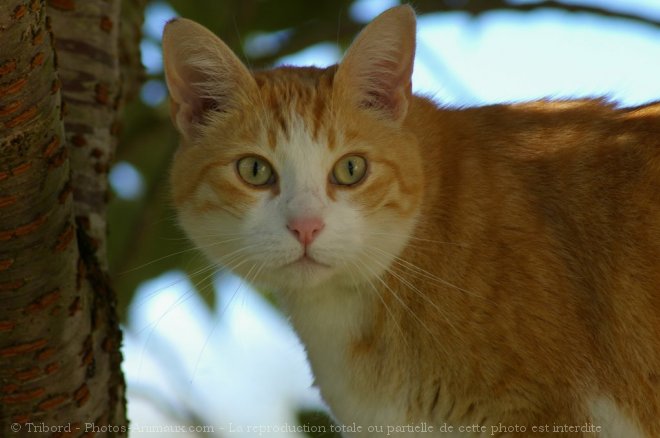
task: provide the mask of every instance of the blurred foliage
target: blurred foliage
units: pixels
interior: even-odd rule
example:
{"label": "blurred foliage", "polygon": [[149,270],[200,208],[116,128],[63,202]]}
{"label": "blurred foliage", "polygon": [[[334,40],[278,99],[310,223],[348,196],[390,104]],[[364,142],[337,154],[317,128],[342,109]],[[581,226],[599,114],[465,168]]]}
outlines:
{"label": "blurred foliage", "polygon": [[343,436],[336,429],[332,429],[335,425],[329,417],[325,413],[316,411],[304,410],[298,412],[297,418],[300,425],[306,426],[309,430],[304,433],[308,436],[315,438],[340,438]]}

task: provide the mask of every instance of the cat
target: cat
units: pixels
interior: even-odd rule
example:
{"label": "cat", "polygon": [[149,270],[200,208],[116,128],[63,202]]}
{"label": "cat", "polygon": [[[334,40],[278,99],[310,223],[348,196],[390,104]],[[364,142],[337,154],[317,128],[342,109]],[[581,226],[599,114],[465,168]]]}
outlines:
{"label": "cat", "polygon": [[167,23],[163,38],[164,64],[173,120],[182,140],[171,169],[172,195],[183,229],[208,257],[258,287],[273,291],[304,345],[322,395],[339,424],[350,425],[348,436],[551,436],[660,437],[660,102],[622,110],[602,100],[548,101],[458,109],[443,108],[428,98],[411,94],[416,20],[412,7],[403,4],[380,14],[358,35],[339,64],[326,68],[281,67],[251,73],[223,42],[204,27],[184,18]]}

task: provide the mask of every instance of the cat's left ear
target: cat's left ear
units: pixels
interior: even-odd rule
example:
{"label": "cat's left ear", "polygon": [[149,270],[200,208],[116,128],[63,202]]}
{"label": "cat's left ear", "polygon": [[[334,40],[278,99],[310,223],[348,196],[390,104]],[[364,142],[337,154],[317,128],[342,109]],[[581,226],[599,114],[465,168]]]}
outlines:
{"label": "cat's left ear", "polygon": [[342,101],[373,112],[377,117],[400,124],[405,117],[412,91],[411,80],[415,53],[416,29],[416,20],[414,10],[406,4],[385,11],[364,28],[349,48],[337,71],[335,79],[335,92]]}
{"label": "cat's left ear", "polygon": [[162,41],[163,51],[163,61],[166,80],[171,99],[171,116],[174,124],[185,139],[195,139],[213,113],[225,113],[243,107],[249,107],[258,89],[253,76],[227,45],[210,31],[198,23],[182,18],[171,20],[165,27]]}

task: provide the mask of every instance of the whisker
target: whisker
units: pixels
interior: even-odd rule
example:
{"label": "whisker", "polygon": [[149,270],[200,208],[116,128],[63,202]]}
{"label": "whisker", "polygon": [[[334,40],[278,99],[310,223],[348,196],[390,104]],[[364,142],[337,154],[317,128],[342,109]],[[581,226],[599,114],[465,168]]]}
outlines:
{"label": "whisker", "polygon": [[[219,318],[214,318],[215,322],[206,337],[195,362],[191,376],[192,376],[190,382],[192,384],[202,358],[204,352],[213,334],[219,323]],[[241,277],[239,284],[234,291],[224,307],[220,314],[224,314],[225,311],[231,306],[232,302],[235,298],[243,285],[243,280]],[[252,265],[246,275],[247,279],[250,275],[250,274],[256,265]]]}
{"label": "whisker", "polygon": [[[215,271],[210,274],[206,275],[203,279],[193,284],[193,288],[188,288],[183,294],[167,307],[167,308],[156,320],[151,322],[147,324],[137,332],[140,334],[149,327],[151,327],[151,331],[147,340],[151,337],[151,333],[156,329],[164,317],[166,316],[179,305],[185,302],[191,298],[194,294],[194,290],[197,284],[213,275],[214,275]],[[205,273],[206,272],[210,271],[210,267],[204,268]],[[164,290],[164,287],[159,290]]]}
{"label": "whisker", "polygon": [[215,233],[211,233],[203,235],[199,234],[194,234],[198,238],[208,238],[229,237],[246,237],[252,234],[246,232],[230,233],[223,233],[213,232]]}
{"label": "whisker", "polygon": [[370,232],[369,234],[373,236],[385,236],[392,237],[390,236],[404,237],[410,240],[429,243],[434,243],[444,245],[456,246],[461,247],[468,247],[471,245],[457,242],[444,241],[432,239],[422,238],[411,236],[408,234],[403,233],[381,232]]}
{"label": "whisker", "polygon": [[447,286],[462,292],[468,295],[492,302],[491,299],[484,296],[460,287],[431,273],[400,257],[389,253],[377,247],[372,246],[371,249],[378,251],[382,254],[393,257],[393,263],[397,263],[401,266],[412,270],[422,277],[442,285]]}
{"label": "whisker", "polygon": [[[456,327],[451,321],[451,319],[447,316],[446,311],[439,306],[425,293],[421,291],[414,285],[409,281],[391,269],[374,257],[372,261],[378,264],[386,270],[390,274],[398,280],[404,285],[414,292],[427,303],[431,305],[445,320],[447,323],[458,336],[460,336],[460,333]],[[364,249],[368,251],[370,249],[366,248]]]}
{"label": "whisker", "polygon": [[[131,306],[136,306],[134,307],[139,308],[145,304],[157,295],[163,291],[168,289],[186,280],[185,278],[181,278],[149,292],[145,297],[139,300],[134,300],[131,304]],[[194,272],[189,274],[189,278],[195,275],[206,272],[211,269],[215,269],[215,265],[210,264]]]}
{"label": "whisker", "polygon": [[262,261],[262,262],[259,266],[259,267],[253,276],[251,280],[247,281],[252,284],[253,284],[255,280],[256,280],[263,269],[266,265],[267,263],[266,261]]}
{"label": "whisker", "polygon": [[[150,322],[136,332],[138,335],[142,333],[149,328],[150,328],[149,332],[145,340],[144,346],[141,353],[139,362],[138,369],[142,369],[142,366],[146,352],[146,348],[161,322],[169,313],[179,305],[192,298],[194,294],[193,291],[200,282],[205,280],[216,273],[214,271],[199,282],[193,283],[193,287],[188,289],[172,303],[168,307],[155,321]],[[196,272],[196,274],[202,272],[202,271],[207,272],[216,266],[211,265]],[[167,288],[160,288],[159,291],[166,289]],[[179,281],[172,283],[175,284],[179,282]]]}
{"label": "whisker", "polygon": [[189,248],[166,255],[153,260],[138,266],[124,271],[117,274],[118,276],[122,276],[135,271],[151,265],[158,262],[171,257],[200,249],[203,249],[220,245],[233,241],[240,240],[238,237],[233,239],[227,239],[220,241],[207,245],[193,247]]}
{"label": "whisker", "polygon": [[[231,252],[222,256],[218,261],[219,262],[226,266],[229,265],[239,258],[243,252],[259,245],[257,243],[252,245],[248,245]],[[210,277],[210,275],[198,280],[195,280],[195,276],[203,274],[211,270],[215,271],[217,269],[217,265],[213,264],[209,264],[209,265],[189,274],[189,278],[195,282],[192,283],[196,286]],[[151,292],[142,300],[140,302],[136,302],[135,305],[140,306],[161,292],[173,286],[183,280],[177,280],[156,290]]]}
{"label": "whisker", "polygon": [[[376,287],[368,277],[366,280],[367,283],[381,302],[392,320],[396,328],[400,335],[401,339],[406,346],[408,346],[408,341],[403,330],[400,325],[397,319],[388,305]],[[348,264],[344,265],[348,270],[349,274],[353,280],[353,284],[358,284],[358,282],[353,275],[353,266]],[[360,260],[356,260],[357,264],[362,265],[362,263]],[[365,266],[361,267],[366,270]]]}
{"label": "whisker", "polygon": [[363,268],[364,268],[382,284],[401,305],[427,332],[427,333],[433,337],[434,333],[430,329],[412,310],[381,277],[376,275],[366,264],[363,264]]}

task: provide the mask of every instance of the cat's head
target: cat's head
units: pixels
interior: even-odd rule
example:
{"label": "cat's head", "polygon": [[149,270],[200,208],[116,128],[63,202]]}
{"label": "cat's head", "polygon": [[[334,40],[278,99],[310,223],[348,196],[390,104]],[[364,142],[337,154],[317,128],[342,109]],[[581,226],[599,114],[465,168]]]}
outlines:
{"label": "cat's head", "polygon": [[171,177],[173,196],[184,230],[211,259],[259,285],[297,290],[332,281],[354,283],[375,280],[402,250],[418,216],[423,186],[420,156],[415,138],[402,127],[411,99],[411,77],[415,44],[415,18],[412,9],[404,5],[385,12],[363,30],[338,66],[323,68],[280,68],[251,74],[225,44],[205,28],[189,20],[177,19],[167,24],[163,39],[164,63],[172,104],[172,118],[181,135],[181,146],[174,159]]}

